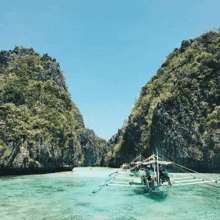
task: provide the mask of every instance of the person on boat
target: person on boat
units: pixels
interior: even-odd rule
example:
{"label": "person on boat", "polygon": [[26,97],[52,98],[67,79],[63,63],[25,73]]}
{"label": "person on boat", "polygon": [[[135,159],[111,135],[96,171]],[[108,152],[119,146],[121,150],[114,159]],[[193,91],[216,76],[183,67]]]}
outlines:
{"label": "person on boat", "polygon": [[147,185],[147,180],[146,182],[145,176],[141,176],[141,178],[143,181],[144,185]]}
{"label": "person on boat", "polygon": [[153,170],[148,167],[147,166],[146,173],[148,181],[153,181],[154,179],[154,174]]}
{"label": "person on boat", "polygon": [[162,182],[162,183],[166,181],[168,182],[170,186],[172,186],[169,175],[165,170],[166,169],[162,168],[160,170],[160,175]]}
{"label": "person on boat", "polygon": [[148,167],[147,168],[146,172],[148,183],[149,181],[149,186],[152,187],[154,186],[154,173],[152,169]]}

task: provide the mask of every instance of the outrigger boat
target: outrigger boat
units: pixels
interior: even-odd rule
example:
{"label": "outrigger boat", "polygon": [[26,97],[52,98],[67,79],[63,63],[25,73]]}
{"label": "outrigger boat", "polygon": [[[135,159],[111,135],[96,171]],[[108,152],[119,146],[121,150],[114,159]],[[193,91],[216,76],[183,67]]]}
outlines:
{"label": "outrigger boat", "polygon": [[142,175],[140,180],[130,181],[129,184],[132,185],[141,186],[145,192],[161,195],[164,195],[166,190],[168,189],[167,187],[171,186],[169,175],[162,166],[172,165],[170,164],[174,163],[170,161],[166,161],[158,157],[158,152],[155,153],[157,154],[154,154],[148,158],[143,161],[140,165],[143,171],[144,170],[146,175]]}
{"label": "outrigger boat", "polygon": [[[156,154],[151,155],[148,159],[144,159],[140,156],[134,159],[130,164],[134,166],[130,169],[130,173],[131,172],[135,170],[137,175],[135,175],[140,177],[131,179],[128,183],[131,187],[141,188],[144,192],[151,193],[159,195],[164,195],[166,191],[171,184],[170,179],[168,174],[163,167],[164,166],[170,165],[174,162],[164,160],[158,156],[158,152],[156,152]],[[127,182],[110,182],[109,185],[111,185],[126,186]],[[117,177],[120,178],[122,177]]]}
{"label": "outrigger boat", "polygon": [[[186,185],[199,184],[207,184],[213,186],[220,187],[218,184],[216,186],[217,180],[206,180],[202,178],[200,173],[177,164],[161,155],[157,152],[146,159],[141,156],[136,157],[133,161],[130,162],[129,166],[125,169],[122,167],[109,175],[109,178],[100,185],[97,190],[93,190],[93,194],[99,190],[104,186],[113,186],[130,187],[134,187],[137,189],[141,189],[142,192],[160,196],[166,195],[167,190],[173,187]],[[164,167],[171,168],[186,173],[179,175],[176,173],[171,175],[166,172]],[[135,176],[131,176],[132,172],[136,174]],[[127,175],[129,172],[129,176]]]}

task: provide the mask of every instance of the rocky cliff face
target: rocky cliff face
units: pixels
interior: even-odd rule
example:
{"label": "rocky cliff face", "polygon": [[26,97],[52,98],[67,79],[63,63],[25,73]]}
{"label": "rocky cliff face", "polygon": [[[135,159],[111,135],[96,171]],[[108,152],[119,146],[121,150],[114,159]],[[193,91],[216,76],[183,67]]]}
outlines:
{"label": "rocky cliff face", "polygon": [[82,129],[81,129],[80,133],[78,133],[77,137],[82,149],[82,153],[84,156],[84,161],[82,164],[82,166],[100,166],[102,165],[101,162],[104,158],[103,152],[103,148],[106,144],[106,140],[98,138],[93,130],[86,128]]}
{"label": "rocky cliff face", "polygon": [[117,134],[113,135],[103,147],[102,154],[102,158],[101,165],[106,167],[107,166],[114,167],[117,159],[120,159],[118,154],[117,153],[120,145],[123,139],[124,129],[124,128],[120,129],[119,129]]}
{"label": "rocky cliff face", "polygon": [[112,155],[116,154],[115,161],[112,157],[108,161],[114,161],[113,165],[118,166],[124,162],[128,162],[133,158],[141,153],[146,157],[150,155],[156,148],[165,156],[185,166],[199,171],[210,172],[220,172],[220,33],[211,31],[192,40],[183,41],[181,47],[175,50],[167,56],[166,60],[156,74],[142,89],[139,97],[129,117],[128,123],[122,136],[120,142],[116,143]]}
{"label": "rocky cliff face", "polygon": [[66,86],[64,77],[57,61],[46,54],[42,56],[31,48],[28,49],[16,46],[13,51],[0,51],[0,86],[0,175],[50,172],[68,169],[69,170],[75,166],[84,165],[100,165],[102,145],[105,141],[97,137],[92,131],[85,129],[83,117],[75,104],[71,100]]}

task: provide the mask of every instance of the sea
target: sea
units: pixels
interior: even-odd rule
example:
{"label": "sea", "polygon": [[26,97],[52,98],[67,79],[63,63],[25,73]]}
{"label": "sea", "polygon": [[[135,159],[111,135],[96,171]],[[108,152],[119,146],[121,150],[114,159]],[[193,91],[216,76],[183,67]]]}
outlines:
{"label": "sea", "polygon": [[[179,220],[196,219],[215,220],[220,219],[220,188],[204,184],[195,184],[174,186],[170,187],[163,196],[157,196],[147,193],[142,190],[138,190],[134,187],[105,184],[112,173],[117,171],[111,168],[91,167],[85,167],[83,168],[75,168],[73,172],[65,172],[35,175],[11,176],[6,176],[0,177],[0,220],[19,220],[23,219],[30,220],[60,220],[64,219],[91,220],[140,220],[144,219],[151,220],[157,219],[159,220],[172,219]],[[204,174],[205,178],[220,180],[220,174]],[[174,173],[170,175],[179,176],[183,174]]]}

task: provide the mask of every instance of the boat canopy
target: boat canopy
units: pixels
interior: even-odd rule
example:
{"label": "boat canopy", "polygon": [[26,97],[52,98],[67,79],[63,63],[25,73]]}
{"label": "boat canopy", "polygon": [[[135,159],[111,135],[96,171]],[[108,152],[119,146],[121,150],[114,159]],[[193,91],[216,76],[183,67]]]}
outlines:
{"label": "boat canopy", "polygon": [[[138,164],[147,165],[154,164],[157,162],[155,161],[150,161],[146,162],[136,162],[132,163],[135,164],[140,165]],[[174,163],[172,162],[162,161],[158,161],[158,164],[163,165],[168,165]]]}
{"label": "boat canopy", "polygon": [[141,161],[137,162],[133,162],[133,164],[143,164],[143,162],[139,162]]}
{"label": "boat canopy", "polygon": [[[162,161],[158,161],[157,163],[161,165],[168,165],[174,163],[172,162]],[[155,164],[156,162],[157,161],[147,161],[149,162],[144,162],[141,164],[146,165]]]}

